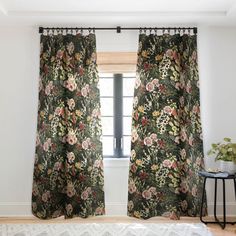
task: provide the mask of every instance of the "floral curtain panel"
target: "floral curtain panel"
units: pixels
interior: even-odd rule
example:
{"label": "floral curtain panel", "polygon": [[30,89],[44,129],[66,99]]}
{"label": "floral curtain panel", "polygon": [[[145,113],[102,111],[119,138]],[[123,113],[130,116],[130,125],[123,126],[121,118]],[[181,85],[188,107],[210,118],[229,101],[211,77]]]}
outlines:
{"label": "floral curtain panel", "polygon": [[99,90],[97,86],[99,81],[96,64],[96,43],[94,34],[90,34],[86,36],[79,34],[75,35],[69,34],[65,35],[59,34],[57,35],[41,35],[40,73],[39,90],[39,101],[37,134],[35,164],[34,168],[32,202],[32,210],[34,215],[42,219],[48,219],[57,217],[64,215],[67,219],[75,216],[86,217],[90,215],[100,215],[104,214],[104,193],[103,188],[104,184],[103,175],[102,146],[100,139],[101,134],[100,111]]}
{"label": "floral curtain panel", "polygon": [[133,110],[131,154],[129,177],[128,204],[128,215],[145,219],[156,216],[168,216],[173,219],[177,219],[180,215],[195,216],[200,213],[200,207],[202,188],[202,181],[197,174],[203,167],[203,156],[202,133],[200,117],[199,85],[197,55],[197,39],[196,35],[178,34],[173,35],[165,34],[160,36],[151,34],[151,35],[140,34],[138,55],[137,74],[135,88]]}

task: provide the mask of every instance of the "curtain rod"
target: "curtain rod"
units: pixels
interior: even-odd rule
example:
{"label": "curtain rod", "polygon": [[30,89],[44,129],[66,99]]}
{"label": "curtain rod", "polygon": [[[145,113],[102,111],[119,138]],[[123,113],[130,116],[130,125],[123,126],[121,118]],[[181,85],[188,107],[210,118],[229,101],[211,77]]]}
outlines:
{"label": "curtain rod", "polygon": [[112,28],[106,27],[68,27],[39,27],[39,33],[43,33],[44,30],[86,30],[90,31],[101,30],[116,30],[117,33],[121,33],[121,30],[137,30],[144,31],[148,30],[152,31],[153,29],[154,31],[161,30],[193,30],[194,34],[197,34],[197,27],[138,27],[140,28],[134,27],[124,27],[118,26],[116,27],[110,27]]}

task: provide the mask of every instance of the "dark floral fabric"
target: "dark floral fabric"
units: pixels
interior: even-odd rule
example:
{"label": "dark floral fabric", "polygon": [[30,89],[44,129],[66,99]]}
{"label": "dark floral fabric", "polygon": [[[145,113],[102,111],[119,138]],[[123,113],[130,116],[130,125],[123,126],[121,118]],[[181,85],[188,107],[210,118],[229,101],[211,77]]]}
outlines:
{"label": "dark floral fabric", "polygon": [[96,49],[95,34],[90,34],[85,36],[80,34],[75,35],[69,34],[65,35],[60,34],[56,35],[41,35],[40,71],[39,90],[39,100],[37,134],[32,197],[32,211],[35,216],[42,219],[48,219],[57,217],[64,215],[67,219],[75,216],[84,217],[91,215],[100,215],[104,214],[104,193],[103,188],[104,184],[102,152],[102,144],[100,140],[101,132],[100,111],[99,90],[97,85],[99,80],[96,63]]}
{"label": "dark floral fabric", "polygon": [[202,189],[202,181],[198,175],[198,171],[203,168],[203,154],[202,133],[200,117],[199,85],[197,55],[197,47],[196,36],[185,35],[181,36],[180,34],[172,35],[165,34],[160,36],[140,34],[139,43],[138,59],[133,108],[131,153],[129,177],[128,198],[128,215],[145,219],[156,216],[167,216],[173,219],[178,219],[180,215],[195,216],[199,214]]}

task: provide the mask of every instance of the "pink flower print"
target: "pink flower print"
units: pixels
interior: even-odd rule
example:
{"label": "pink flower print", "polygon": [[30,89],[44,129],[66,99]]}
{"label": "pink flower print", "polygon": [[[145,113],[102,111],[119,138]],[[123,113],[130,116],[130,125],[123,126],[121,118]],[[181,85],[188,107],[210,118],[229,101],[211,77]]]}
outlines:
{"label": "pink flower print", "polygon": [[189,139],[188,142],[189,140],[189,145],[192,146],[193,146],[193,143],[194,139],[192,135],[190,135]]}
{"label": "pink flower print", "polygon": [[133,193],[137,191],[135,190],[137,190],[134,182],[132,181],[129,183],[128,190],[131,195]]}
{"label": "pink flower print", "polygon": [[192,91],[191,82],[189,80],[186,86],[186,92],[190,94]]}
{"label": "pink flower print", "polygon": [[50,191],[47,191],[43,193],[42,196],[42,201],[44,202],[48,202],[48,201],[50,197]]}
{"label": "pink flower print", "polygon": [[83,97],[87,97],[89,93],[90,89],[88,84],[86,84],[85,87],[84,86],[81,90],[81,94]]}
{"label": "pink flower print", "polygon": [[152,82],[148,82],[146,86],[146,90],[149,92],[152,92],[154,89],[154,84]]}
{"label": "pink flower print", "polygon": [[66,140],[70,145],[74,145],[77,141],[77,138],[74,132],[73,131],[69,131],[68,136],[67,134]]}
{"label": "pink flower print", "polygon": [[173,50],[171,49],[169,49],[166,51],[166,55],[171,59],[173,59]]}
{"label": "pink flower print", "polygon": [[68,105],[70,110],[73,110],[75,106],[75,102],[74,99],[69,99],[67,102]]}
{"label": "pink flower print", "polygon": [[153,85],[158,86],[159,84],[159,80],[157,79],[153,79],[152,81]]}
{"label": "pink flower print", "polygon": [[132,132],[132,136],[131,141],[134,143],[138,138],[139,137],[137,132],[136,129],[133,129]]}
{"label": "pink flower print", "polygon": [[43,150],[47,152],[47,150],[48,152],[51,145],[51,139],[50,138],[48,139],[47,140],[43,145]]}
{"label": "pink flower print", "polygon": [[186,130],[181,130],[180,134],[180,138],[182,142],[186,141],[187,137],[187,135],[185,131]]}
{"label": "pink flower print", "polygon": [[75,156],[73,152],[69,152],[68,154],[67,152],[67,159],[70,164],[72,164],[74,162],[75,158]]}
{"label": "pink flower print", "polygon": [[180,191],[184,193],[187,193],[189,189],[187,184],[186,181],[182,181],[180,187]]}
{"label": "pink flower print", "polygon": [[104,208],[101,207],[97,207],[95,211],[96,216],[97,215],[100,215],[104,214]]}
{"label": "pink flower print", "polygon": [[59,116],[62,115],[63,111],[64,110],[60,107],[57,107],[55,110],[55,114]]}
{"label": "pink flower print", "polygon": [[157,193],[156,188],[154,187],[150,187],[148,191],[151,192],[152,195],[156,195]]}
{"label": "pink flower print", "polygon": [[61,50],[58,50],[56,56],[57,58],[61,59],[63,57],[63,53],[65,53]]}
{"label": "pink flower print", "polygon": [[64,86],[69,90],[72,92],[75,90],[76,90],[77,86],[75,79],[71,74],[66,82],[65,80]]}
{"label": "pink flower print", "polygon": [[71,214],[73,210],[73,208],[71,204],[67,204],[69,205],[66,205],[66,211],[68,215],[72,215]]}
{"label": "pink flower print", "polygon": [[169,159],[165,159],[162,164],[163,164],[164,167],[171,168],[172,164],[172,163]]}
{"label": "pink flower print", "polygon": [[165,106],[164,109],[164,113],[168,114],[169,115],[173,114],[172,113],[172,108],[169,106]]}
{"label": "pink flower print", "polygon": [[68,183],[67,186],[66,193],[68,197],[73,197],[74,196],[76,192],[73,184],[72,183]]}
{"label": "pink flower print", "polygon": [[195,184],[192,188],[192,194],[195,198],[197,195],[197,186]]}
{"label": "pink flower print", "polygon": [[88,191],[84,190],[86,191],[83,191],[81,195],[81,199],[86,200],[88,199],[89,195]]}
{"label": "pink flower print", "polygon": [[82,142],[82,147],[85,151],[86,150],[89,148],[89,144],[87,140],[86,140]]}
{"label": "pink flower print", "polygon": [[153,143],[152,139],[153,138],[148,137],[144,138],[144,144],[147,146],[151,146]]}
{"label": "pink flower print", "polygon": [[51,80],[46,87],[45,89],[45,93],[47,96],[51,94],[51,90],[52,90],[54,86],[53,87],[53,83]]}
{"label": "pink flower print", "polygon": [[149,199],[151,199],[152,195],[150,191],[148,190],[144,190],[142,193],[142,197],[148,200]]}
{"label": "pink flower print", "polygon": [[157,134],[154,133],[153,132],[150,136],[151,139],[156,142],[157,140]]}

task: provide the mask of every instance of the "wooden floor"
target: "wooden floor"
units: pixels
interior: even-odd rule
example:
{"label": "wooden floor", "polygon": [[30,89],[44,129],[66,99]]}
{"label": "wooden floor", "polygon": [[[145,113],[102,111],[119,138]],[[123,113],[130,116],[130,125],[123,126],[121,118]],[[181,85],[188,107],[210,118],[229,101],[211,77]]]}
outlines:
{"label": "wooden floor", "polygon": [[[25,218],[21,217],[22,218],[10,217],[0,217],[0,224],[2,224],[9,223],[7,224],[16,223],[28,223],[32,224],[37,223],[88,223],[162,223],[175,222],[172,220],[170,220],[163,217],[156,217],[146,220],[141,220],[134,218],[122,216],[123,217],[113,216],[115,217],[109,216],[98,216],[96,217],[91,217],[86,219],[76,218],[64,220],[62,217],[57,219],[49,220],[40,220],[34,217],[29,218]],[[226,229],[222,230],[219,225],[209,224],[208,227],[213,234],[215,236],[236,236],[236,225],[227,225]],[[182,217],[180,221],[176,221],[176,222],[181,223],[198,223],[200,222],[199,218],[187,217]],[[210,218],[206,219],[210,221]]]}

